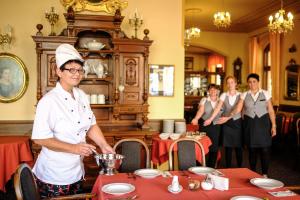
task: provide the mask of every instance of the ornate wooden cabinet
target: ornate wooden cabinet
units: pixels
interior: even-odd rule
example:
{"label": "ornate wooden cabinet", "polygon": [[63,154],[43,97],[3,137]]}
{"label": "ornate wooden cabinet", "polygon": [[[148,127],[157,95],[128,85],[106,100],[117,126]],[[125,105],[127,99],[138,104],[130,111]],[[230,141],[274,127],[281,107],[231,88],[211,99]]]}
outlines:
{"label": "ornate wooden cabinet", "polygon": [[[55,86],[57,79],[56,73],[55,50],[61,43],[68,43],[74,45],[86,61],[95,62],[101,61],[106,67],[106,72],[104,77],[99,78],[94,74],[88,74],[81,82],[79,86],[82,89],[88,94],[104,94],[106,98],[105,104],[91,104],[91,107],[102,130],[108,142],[112,145],[120,139],[131,137],[139,138],[151,145],[151,136],[153,132],[149,131],[148,120],[148,64],[149,48],[152,43],[147,36],[150,31],[144,30],[145,36],[143,40],[137,39],[131,39],[127,37],[120,28],[123,18],[118,10],[114,16],[75,14],[71,9],[65,15],[67,22],[67,27],[60,36],[33,36],[33,39],[36,44],[37,62],[37,99],[39,100],[46,93]],[[86,187],[88,188],[92,186],[97,176],[98,168],[92,156],[84,159],[86,171]],[[86,42],[93,40],[106,44],[104,48],[100,50],[90,50],[86,48]],[[40,147],[33,146],[35,154],[39,152]]]}
{"label": "ornate wooden cabinet", "polygon": [[[37,86],[37,98],[38,100],[48,91],[55,86],[57,78],[55,71],[56,67],[55,58],[55,50],[61,43],[68,43],[74,45],[82,55],[84,59],[92,62],[99,61],[105,64],[106,68],[106,76],[98,79],[96,75],[90,74],[80,82],[79,87],[89,94],[104,94],[106,98],[106,103],[91,105],[98,122],[99,126],[130,126],[134,127],[138,125],[144,129],[149,128],[148,123],[148,62],[149,48],[152,42],[147,37],[148,31],[145,31],[145,36],[143,40],[137,39],[130,39],[121,31],[120,26],[123,18],[118,10],[114,16],[75,14],[71,9],[65,15],[67,22],[67,27],[60,36],[32,36],[36,44],[38,81]],[[106,44],[103,50],[90,50],[85,48],[86,42],[93,40]]]}

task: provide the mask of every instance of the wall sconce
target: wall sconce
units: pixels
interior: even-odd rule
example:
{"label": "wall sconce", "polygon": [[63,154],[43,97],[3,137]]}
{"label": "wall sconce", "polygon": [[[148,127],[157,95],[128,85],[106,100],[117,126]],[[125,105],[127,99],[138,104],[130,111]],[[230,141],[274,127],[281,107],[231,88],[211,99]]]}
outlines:
{"label": "wall sconce", "polygon": [[7,48],[8,47],[10,47],[12,40],[12,27],[10,25],[6,25],[3,30],[4,31],[0,33],[0,44],[3,50]]}
{"label": "wall sconce", "polygon": [[129,25],[130,25],[134,28],[135,34],[136,35],[132,38],[137,39],[137,30],[142,26],[143,22],[143,17],[138,13],[137,8],[134,13],[135,14],[131,14],[129,18]]}

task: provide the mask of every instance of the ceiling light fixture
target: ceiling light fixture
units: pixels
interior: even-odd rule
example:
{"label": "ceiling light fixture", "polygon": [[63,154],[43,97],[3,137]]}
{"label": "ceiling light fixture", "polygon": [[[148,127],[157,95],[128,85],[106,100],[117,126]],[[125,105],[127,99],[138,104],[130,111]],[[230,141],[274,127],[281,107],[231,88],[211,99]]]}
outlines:
{"label": "ceiling light fixture", "polygon": [[[192,27],[185,29],[184,37],[185,41],[185,45],[188,46],[189,46],[192,39],[195,39],[200,37],[201,29],[195,26],[192,26]],[[191,15],[191,21],[193,21],[193,17],[196,22],[197,20],[196,15],[202,11],[200,8],[188,8],[190,9],[186,9],[186,13]]]}
{"label": "ceiling light fixture", "polygon": [[[214,14],[214,25],[218,27],[216,28],[226,28],[230,26],[231,22],[231,16],[229,12],[228,11],[219,11]],[[224,10],[224,0],[222,1],[222,5],[223,9]]]}
{"label": "ceiling light fixture", "polygon": [[291,12],[288,12],[286,16],[285,14],[285,10],[283,8],[283,1],[281,0],[281,8],[274,16],[274,17],[271,15],[270,14],[268,27],[270,32],[275,33],[280,33],[278,34],[284,33],[284,34],[288,32],[289,31],[293,30],[294,24],[293,20],[293,16]]}

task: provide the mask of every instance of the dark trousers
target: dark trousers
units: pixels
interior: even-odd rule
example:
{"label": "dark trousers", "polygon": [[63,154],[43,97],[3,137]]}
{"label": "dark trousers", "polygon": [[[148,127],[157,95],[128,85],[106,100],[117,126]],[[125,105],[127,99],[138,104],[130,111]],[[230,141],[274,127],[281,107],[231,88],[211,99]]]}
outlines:
{"label": "dark trousers", "polygon": [[235,150],[236,158],[237,162],[237,166],[240,168],[242,165],[243,157],[243,153],[242,148],[238,147],[225,147],[225,156],[226,164],[226,168],[231,168],[232,158],[232,153],[234,148]]}
{"label": "dark trousers", "polygon": [[210,152],[208,153],[207,166],[213,168],[217,167],[216,166],[216,163],[218,152]]}
{"label": "dark trousers", "polygon": [[259,155],[261,160],[262,174],[268,174],[268,170],[270,161],[270,148],[268,147],[262,147],[258,148],[249,148],[249,159],[250,169],[254,171],[256,171],[256,168],[257,160],[258,157]]}

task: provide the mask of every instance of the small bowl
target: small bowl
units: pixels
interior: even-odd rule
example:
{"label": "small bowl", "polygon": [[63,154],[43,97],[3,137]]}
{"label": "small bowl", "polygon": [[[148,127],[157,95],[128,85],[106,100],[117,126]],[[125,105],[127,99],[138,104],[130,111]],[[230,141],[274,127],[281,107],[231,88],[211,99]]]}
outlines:
{"label": "small bowl", "polygon": [[170,137],[172,140],[176,140],[180,138],[181,136],[181,134],[177,133],[173,134],[171,134]]}
{"label": "small bowl", "polygon": [[171,133],[163,133],[159,134],[159,137],[163,140],[167,140],[169,138],[170,134]]}

